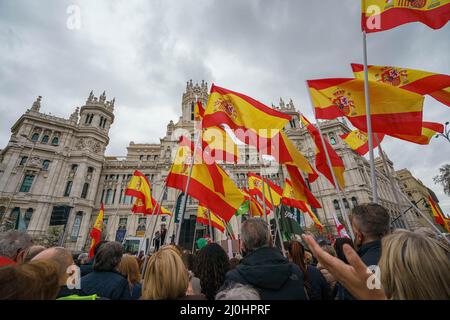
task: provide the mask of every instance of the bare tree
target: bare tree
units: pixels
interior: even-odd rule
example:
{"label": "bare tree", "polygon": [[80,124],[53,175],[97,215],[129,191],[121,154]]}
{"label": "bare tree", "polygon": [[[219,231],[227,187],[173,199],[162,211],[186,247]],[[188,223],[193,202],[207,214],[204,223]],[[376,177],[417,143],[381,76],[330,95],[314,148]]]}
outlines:
{"label": "bare tree", "polygon": [[433,179],[436,184],[440,184],[442,185],[444,189],[444,193],[449,196],[450,196],[450,164],[444,164],[439,170],[439,174],[433,178]]}

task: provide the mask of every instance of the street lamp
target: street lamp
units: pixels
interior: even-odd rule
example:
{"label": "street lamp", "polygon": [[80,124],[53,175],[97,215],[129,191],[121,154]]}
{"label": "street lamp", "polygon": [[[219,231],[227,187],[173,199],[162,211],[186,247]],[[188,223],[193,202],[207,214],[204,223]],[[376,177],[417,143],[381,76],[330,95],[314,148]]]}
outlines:
{"label": "street lamp", "polygon": [[[412,200],[412,203],[417,207],[418,204],[423,201],[424,202],[424,206],[425,208],[429,208],[429,206],[425,198],[422,198],[416,202]],[[406,214],[409,210],[413,209],[413,206],[411,206],[402,213],[395,218],[391,223],[392,224],[396,221],[401,217]]]}
{"label": "street lamp", "polygon": [[436,138],[442,137],[448,141],[449,143],[450,141],[450,127],[448,130],[447,128],[450,123],[450,122],[447,121],[445,124],[445,127],[443,133],[437,133],[435,137]]}

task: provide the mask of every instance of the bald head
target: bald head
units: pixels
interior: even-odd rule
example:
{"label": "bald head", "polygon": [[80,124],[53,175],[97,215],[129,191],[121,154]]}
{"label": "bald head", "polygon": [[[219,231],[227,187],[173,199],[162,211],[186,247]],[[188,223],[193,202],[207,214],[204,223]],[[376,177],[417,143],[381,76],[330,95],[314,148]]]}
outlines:
{"label": "bald head", "polygon": [[25,253],[24,262],[26,263],[30,261],[37,255],[43,251],[47,248],[41,245],[33,245],[26,250],[26,255]]}
{"label": "bald head", "polygon": [[31,261],[40,260],[51,260],[57,263],[58,267],[58,273],[60,281],[60,285],[65,285],[67,280],[68,275],[67,272],[67,268],[73,264],[73,259],[71,253],[66,249],[62,247],[51,247],[53,248],[46,249],[41,252],[34,257]]}

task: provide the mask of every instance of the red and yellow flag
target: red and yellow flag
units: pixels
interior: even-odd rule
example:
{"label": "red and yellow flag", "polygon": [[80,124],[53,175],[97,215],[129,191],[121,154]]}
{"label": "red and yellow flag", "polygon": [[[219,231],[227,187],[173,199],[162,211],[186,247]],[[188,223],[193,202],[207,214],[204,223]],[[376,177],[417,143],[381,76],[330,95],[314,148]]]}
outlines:
{"label": "red and yellow flag", "polygon": [[440,29],[447,23],[450,18],[450,0],[362,0],[362,30],[368,33],[378,32],[388,30],[407,23],[418,22],[422,23],[433,29]]}
{"label": "red and yellow flag", "polygon": [[291,118],[291,116],[273,109],[250,97],[227,89],[212,85],[202,124],[204,128],[218,126],[226,124],[232,129],[242,129],[248,131],[248,134],[264,138],[271,138],[283,128]]}
{"label": "red and yellow flag", "polygon": [[286,165],[289,175],[291,179],[286,179],[282,195],[282,202],[289,206],[298,208],[300,202],[304,202],[315,208],[321,208],[321,205],[309,189],[300,173],[298,169],[294,166]]}
{"label": "red and yellow flag", "polygon": [[[255,197],[245,188],[241,190],[244,194],[246,200],[249,201],[249,207],[250,215],[253,217],[263,217],[264,215],[264,211],[263,207]],[[270,213],[269,207],[266,207],[266,214],[269,215]]]}
{"label": "red and yellow flag", "polygon": [[[327,160],[325,152],[319,132],[317,128],[312,124],[302,115],[301,115],[300,119],[301,121],[308,131],[313,139],[316,146],[316,157],[315,161],[316,169],[324,175],[330,182],[334,187],[335,185],[333,179]],[[345,180],[344,176],[345,168],[344,164],[342,160],[333,148],[329,143],[325,137],[324,139],[325,143],[331,163],[334,174],[341,189],[345,188]]]}
{"label": "red and yellow flag", "polygon": [[[202,160],[202,156],[196,151],[196,158],[193,165],[191,178],[187,194],[198,200],[214,212],[226,222],[229,221],[244,201],[244,196],[232,180],[221,167],[216,164],[208,165]],[[175,158],[167,178],[167,186],[178,189],[184,192],[190,169],[192,155],[191,143],[180,143]],[[211,174],[210,167],[214,167],[214,171],[218,174]]]}
{"label": "red and yellow flag", "polygon": [[[389,66],[369,66],[368,71],[369,81],[373,81],[389,85],[409,91],[422,95],[429,95],[444,104],[450,107],[450,75],[440,74],[425,71]],[[360,64],[351,64],[355,78],[364,80],[364,66]]]}
{"label": "red and yellow flag", "polygon": [[237,163],[239,154],[237,146],[233,140],[223,128],[217,127],[205,128],[202,135],[202,147],[204,151],[210,154],[211,158],[215,161],[223,161],[229,163]]}
{"label": "red and yellow flag", "polygon": [[[342,135],[340,135],[341,139],[353,150],[362,156],[364,156],[369,150],[368,135],[364,132],[357,129],[357,130],[352,131]],[[379,134],[375,133],[373,136],[373,144],[374,150],[378,145],[384,138],[385,134]]]}
{"label": "red and yellow flag", "polygon": [[225,229],[225,225],[223,221],[216,215],[207,208],[201,205],[198,206],[197,215],[197,219],[196,221],[204,225],[209,226],[209,216],[211,216],[211,226],[223,233]]}
{"label": "red and yellow flag", "polygon": [[[272,194],[273,204],[274,206],[278,206],[280,204],[283,192],[282,188],[277,185],[270,180],[264,177],[264,198],[267,206],[273,210],[272,202],[270,196]],[[248,173],[248,181],[249,193],[253,195],[257,195],[262,201],[263,198],[263,182],[262,177],[256,174],[252,173]]]}
{"label": "red and yellow flag", "polygon": [[91,239],[92,237],[89,254],[89,258],[92,258],[94,255],[94,250],[96,245],[100,242],[103,225],[104,210],[104,206],[101,202],[101,207],[98,215],[94,224],[93,228],[90,233]]}
{"label": "red and yellow flag", "polygon": [[[422,116],[424,97],[418,94],[391,86],[376,82],[370,82],[369,87],[371,114],[372,131],[377,133],[394,134],[420,135],[422,126]],[[317,119],[334,119],[338,117],[347,117],[354,126],[367,133],[364,86],[364,81],[359,79],[340,78],[342,79],[332,79],[310,80],[308,82],[309,88],[315,109]]]}
{"label": "red and yellow flag", "polygon": [[319,230],[321,232],[323,232],[323,225],[318,218],[314,213],[311,208],[311,206],[304,202],[301,202],[298,208],[299,209],[303,212],[308,214],[311,219],[313,220],[314,224]]}
{"label": "red and yellow flag", "polygon": [[444,125],[439,123],[429,122],[423,122],[422,130],[422,134],[419,136],[397,135],[392,135],[392,138],[393,137],[410,142],[417,143],[415,144],[427,145],[429,144],[431,139],[438,133],[442,133],[444,130]]}
{"label": "red and yellow flag", "polygon": [[449,219],[445,217],[445,216],[438,205],[435,203],[431,196],[428,197],[428,198],[432,211],[436,223],[442,225],[446,232],[450,232],[450,230]]}
{"label": "red and yellow flag", "polygon": [[153,208],[151,189],[150,184],[148,180],[144,174],[137,170],[133,174],[133,175],[125,191],[125,195],[131,196],[136,198],[132,211],[133,212],[137,213],[152,214]]}
{"label": "red and yellow flag", "polygon": [[205,110],[203,107],[201,102],[199,101],[196,102],[194,109],[194,120],[197,121],[202,121],[204,116]]}

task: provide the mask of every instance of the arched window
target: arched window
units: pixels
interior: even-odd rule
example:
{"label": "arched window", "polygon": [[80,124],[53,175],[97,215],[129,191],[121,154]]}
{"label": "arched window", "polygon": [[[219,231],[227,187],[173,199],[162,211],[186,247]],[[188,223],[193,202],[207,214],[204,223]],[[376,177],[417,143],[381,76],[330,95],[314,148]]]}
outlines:
{"label": "arched window", "polygon": [[103,121],[104,119],[102,115],[100,118],[99,125],[99,127],[102,127],[103,125]]}
{"label": "arched window", "polygon": [[76,164],[72,164],[71,169],[72,172],[75,173],[76,173],[77,169],[78,169],[78,165]]}
{"label": "arched window", "polygon": [[38,133],[34,133],[31,138],[31,141],[35,142],[38,141],[39,137],[39,134]]}
{"label": "arched window", "polygon": [[0,220],[2,219],[5,214],[6,210],[6,207],[2,206],[0,208]]}
{"label": "arched window", "polygon": [[336,211],[340,211],[340,207],[339,202],[338,200],[333,200],[334,207]]}
{"label": "arched window", "polygon": [[41,143],[46,144],[47,144],[49,140],[49,136],[48,135],[44,135],[41,140]]}
{"label": "arched window", "polygon": [[352,197],[351,199],[353,206],[354,207],[358,205],[358,202],[356,197]]}
{"label": "arched window", "polygon": [[86,199],[87,197],[88,192],[89,188],[89,183],[84,183],[81,195],[81,198]]}
{"label": "arched window", "polygon": [[87,114],[85,120],[85,124],[87,124],[89,120],[90,114]]}
{"label": "arched window", "polygon": [[28,157],[27,156],[23,156],[21,159],[20,164],[21,166],[26,164],[28,159]]}
{"label": "arched window", "polygon": [[329,137],[330,143],[331,145],[335,145],[336,144],[336,140],[334,136],[335,135],[330,135]]}
{"label": "arched window", "polygon": [[194,121],[195,117],[195,104],[193,101],[191,104],[191,121]]}
{"label": "arched window", "polygon": [[25,213],[24,219],[25,225],[25,226],[28,230],[28,226],[31,220],[33,214],[33,210],[32,208],[28,208]]}
{"label": "arched window", "polygon": [[20,214],[20,209],[19,207],[15,207],[11,212],[10,216],[10,220],[14,222],[15,223],[15,227],[13,228],[17,229],[18,227],[18,223],[17,225],[18,218]]}
{"label": "arched window", "polygon": [[57,137],[53,137],[52,141],[51,142],[52,145],[58,145],[59,143],[59,138]]}
{"label": "arched window", "polygon": [[104,118],[102,128],[105,128],[107,120],[108,119]]}
{"label": "arched window", "polygon": [[349,209],[347,208],[349,208],[349,204],[346,198],[343,199],[343,200],[345,208]]}
{"label": "arched window", "polygon": [[91,174],[94,172],[94,168],[92,167],[88,167],[88,168],[87,172]]}
{"label": "arched window", "polygon": [[50,164],[50,160],[44,160],[43,162],[42,169],[44,170],[48,170],[49,164]]}
{"label": "arched window", "polygon": [[107,189],[106,194],[105,204],[110,204],[112,199],[112,189]]}
{"label": "arched window", "polygon": [[73,183],[72,181],[68,181],[66,185],[65,192],[64,191],[64,196],[66,197],[70,196],[71,190]]}
{"label": "arched window", "polygon": [[29,175],[25,175],[21,186],[19,192],[29,192],[31,188],[33,181],[35,177],[36,176],[32,175],[28,174]]}
{"label": "arched window", "polygon": [[94,116],[94,114],[90,114],[89,118],[88,123],[91,124]]}

